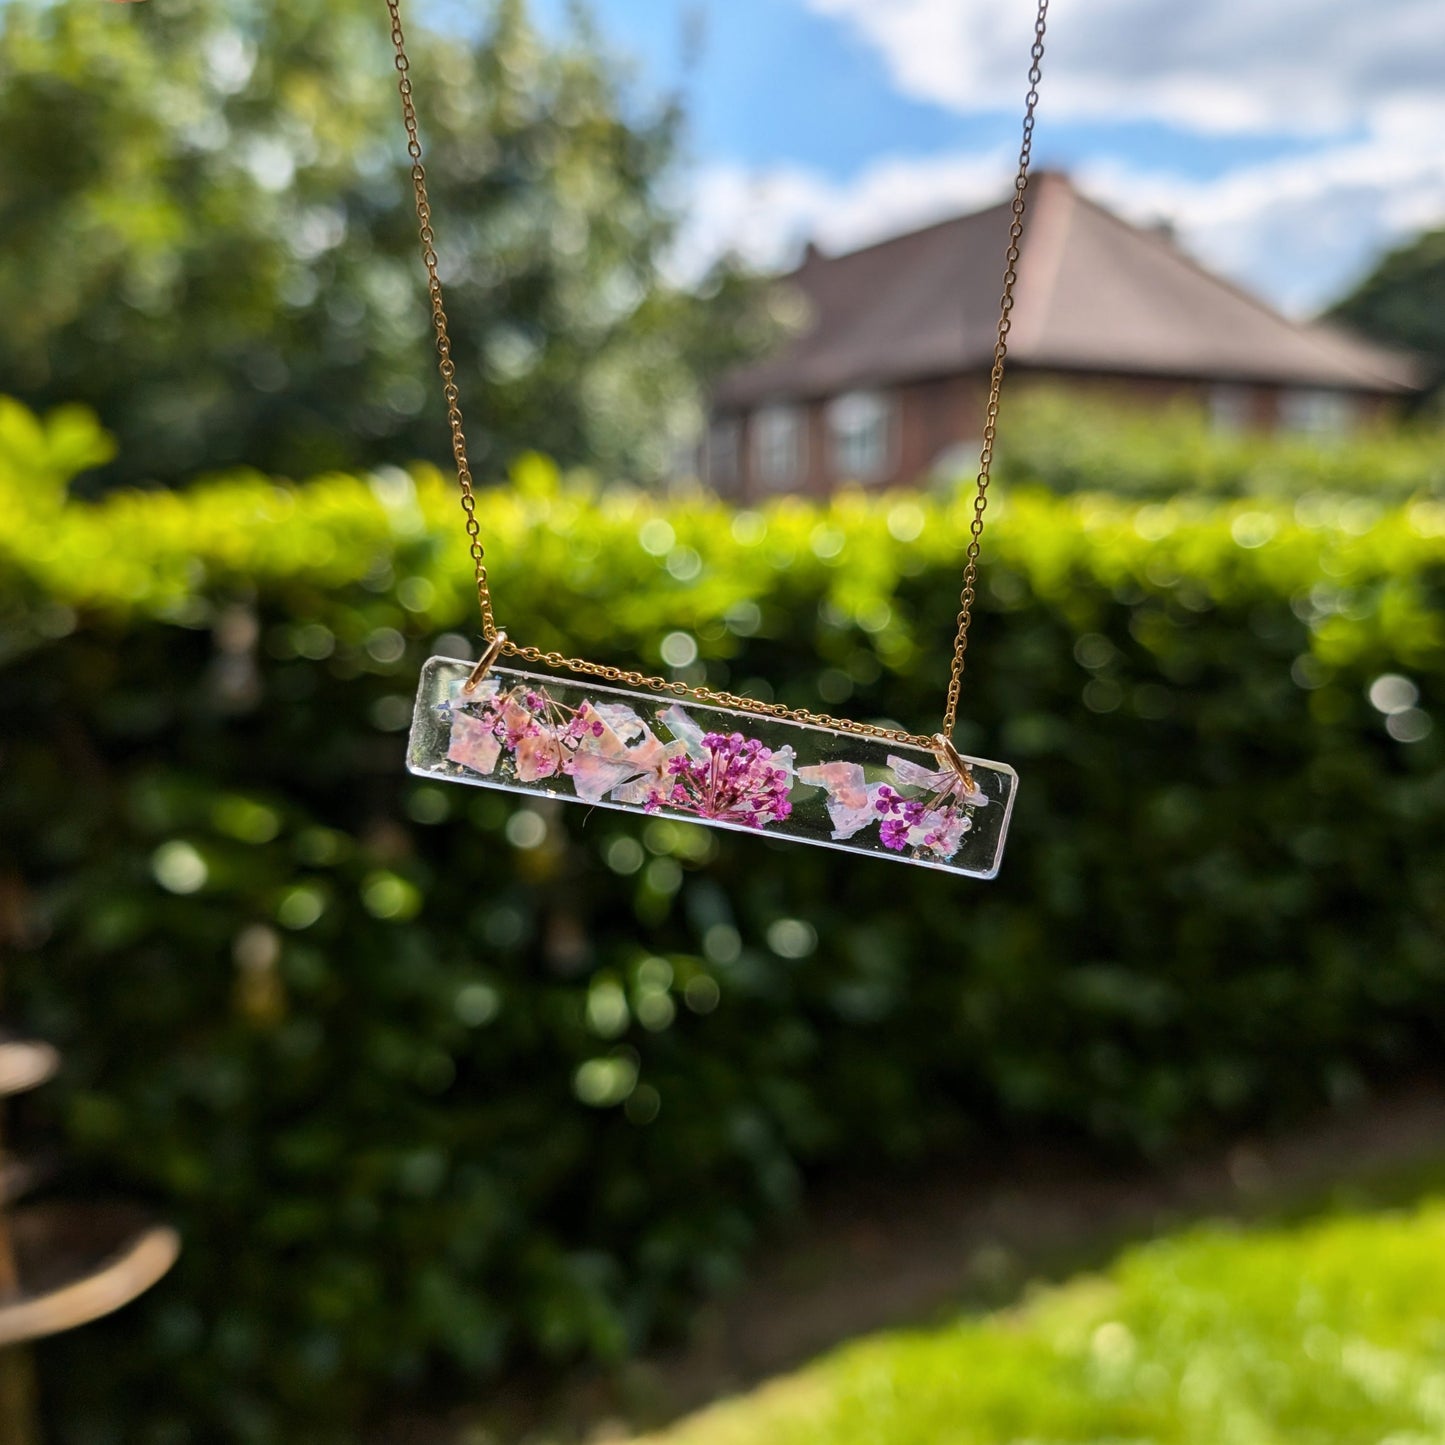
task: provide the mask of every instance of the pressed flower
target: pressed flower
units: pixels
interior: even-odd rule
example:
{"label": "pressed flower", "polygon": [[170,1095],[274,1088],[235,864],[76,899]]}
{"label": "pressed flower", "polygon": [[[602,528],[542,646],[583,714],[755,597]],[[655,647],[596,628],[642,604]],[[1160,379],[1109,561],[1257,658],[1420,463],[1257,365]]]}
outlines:
{"label": "pressed flower", "polygon": [[850,837],[877,820],[881,845],[893,852],[913,850],[947,860],[953,857],[973,824],[968,809],[988,803],[982,793],[961,783],[956,774],[935,773],[891,755],[888,760],[899,783],[929,788],[935,793],[931,799],[907,798],[889,783],[866,784],[864,770],[859,764],[835,763],[799,769],[798,776],[801,782],[826,788],[834,838]]}
{"label": "pressed flower", "polygon": [[[882,848],[949,860],[972,828],[972,811],[988,801],[969,781],[952,772],[934,772],[892,754],[887,758],[894,781],[869,783],[861,764],[842,761],[796,768],[792,747],[772,748],[739,732],[704,732],[682,706],[673,703],[652,715],[673,737],[665,744],[636,711],[620,702],[582,700],[574,709],[557,703],[543,688],[531,686],[502,690],[490,678],[470,695],[455,687],[439,709],[451,718],[447,759],[471,771],[489,776],[502,767],[524,784],[566,777],[581,801],[610,800],[655,812],[664,809],[757,829],[787,820],[794,813],[790,794],[795,781],[825,789],[833,838],[848,839],[876,821]],[[909,796],[899,789],[925,789],[931,796]]]}
{"label": "pressed flower", "polygon": [[[794,760],[791,748],[780,749],[776,754],[756,739],[745,738],[742,734],[697,733],[684,725],[676,729],[688,750],[669,759],[667,771],[674,780],[667,801],[675,808],[712,820],[737,822],[747,827],[759,827],[788,818],[792,810],[789,798]],[[691,721],[684,716],[676,721],[685,724]]]}

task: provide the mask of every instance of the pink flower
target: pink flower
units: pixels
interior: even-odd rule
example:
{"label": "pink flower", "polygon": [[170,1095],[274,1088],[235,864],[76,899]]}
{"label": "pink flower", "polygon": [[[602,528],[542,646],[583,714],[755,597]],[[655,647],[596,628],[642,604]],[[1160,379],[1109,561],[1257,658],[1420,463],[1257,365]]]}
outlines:
{"label": "pink flower", "polygon": [[798,768],[797,779],[807,785],[825,788],[827,796],[826,808],[833,827],[832,836],[835,840],[848,839],[878,819],[877,803],[881,793],[894,791],[885,784],[867,784],[863,765],[842,760]]}
{"label": "pink flower", "polygon": [[972,820],[952,803],[931,810],[923,801],[902,799],[895,793],[888,799],[879,801],[880,810],[887,813],[880,823],[880,840],[885,848],[900,852],[912,847],[947,860],[957,852],[963,837],[972,827]]}
{"label": "pink flower", "polygon": [[515,742],[514,757],[518,780],[524,782],[538,781],[554,776],[563,770],[564,754],[562,743],[553,730],[533,723],[528,731]]}
{"label": "pink flower", "polygon": [[626,759],[632,770],[630,778],[612,789],[610,798],[626,804],[641,805],[653,812],[659,806],[669,782],[671,761],[684,750],[681,743],[663,744],[649,729],[643,728],[641,738],[626,750]]}
{"label": "pink flower", "polygon": [[501,745],[490,723],[484,718],[478,718],[464,712],[453,712],[447,754],[449,760],[473,771],[483,774],[491,774],[495,768],[501,751]]}
{"label": "pink flower", "polygon": [[[582,700],[574,709],[556,702],[542,687],[500,688],[490,678],[470,696],[455,690],[439,708],[451,727],[447,755],[454,764],[489,775],[505,760],[510,776],[525,784],[567,776],[578,798],[586,802],[617,801],[653,813],[665,809],[755,830],[786,821],[794,811],[790,796],[795,781],[825,790],[834,839],[848,838],[877,821],[882,848],[921,857],[952,858],[972,826],[972,810],[989,802],[980,790],[954,773],[939,773],[890,755],[893,783],[868,783],[863,765],[840,760],[796,769],[792,747],[773,749],[741,733],[703,732],[686,710],[674,703],[653,716],[673,737],[664,744],[634,708],[620,702]],[[898,789],[928,789],[932,796],[908,797]]]}

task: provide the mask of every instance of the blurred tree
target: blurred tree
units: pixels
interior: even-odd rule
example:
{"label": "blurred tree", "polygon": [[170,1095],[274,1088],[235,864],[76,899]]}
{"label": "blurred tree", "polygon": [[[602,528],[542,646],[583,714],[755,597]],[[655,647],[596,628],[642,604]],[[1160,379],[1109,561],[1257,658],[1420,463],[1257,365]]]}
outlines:
{"label": "blurred tree", "polygon": [[1332,308],[1329,316],[1374,339],[1402,346],[1420,353],[1432,367],[1436,381],[1445,376],[1445,227],[1422,235],[1384,256],[1370,275]]}
{"label": "blurred tree", "polygon": [[[87,401],[121,444],[97,483],[179,479],[240,461],[287,475],[448,454],[383,0],[241,0],[220,8],[175,0],[120,7],[86,0],[14,0],[0,7],[0,315],[0,388],[38,406]],[[694,403],[699,375],[745,351],[755,312],[748,277],[725,265],[694,296],[668,284],[660,270],[678,219],[668,199],[680,120],[671,104],[638,109],[579,12],[566,39],[551,45],[530,23],[523,0],[495,0],[477,34],[428,34],[412,11],[409,37],[443,273],[474,463],[485,474],[527,447],[644,478],[667,466],[669,431]]]}

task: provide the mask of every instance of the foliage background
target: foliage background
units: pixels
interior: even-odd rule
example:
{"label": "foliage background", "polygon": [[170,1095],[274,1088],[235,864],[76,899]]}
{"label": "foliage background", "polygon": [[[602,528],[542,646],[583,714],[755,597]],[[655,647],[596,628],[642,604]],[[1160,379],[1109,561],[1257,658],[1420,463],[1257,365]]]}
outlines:
{"label": "foliage background", "polygon": [[[87,402],[122,442],[115,460],[86,481],[89,487],[141,481],[172,485],[201,471],[245,463],[298,478],[326,468],[449,456],[386,13],[381,0],[248,0],[218,8],[176,0],[130,5],[20,0],[0,6],[0,314],[0,388],[37,408]],[[676,428],[695,419],[699,383],[773,334],[765,309],[743,272],[723,261],[693,294],[672,283],[662,266],[677,224],[679,115],[669,102],[645,100],[579,17],[565,41],[544,43],[519,0],[495,0],[474,21],[475,33],[432,34],[404,7],[443,280],[460,373],[471,378],[468,438],[477,467],[499,469],[528,448],[644,481],[666,470]]]}
{"label": "foliage background", "polygon": [[[611,1360],[685,1321],[689,1301],[734,1279],[750,1245],[819,1169],[871,1170],[944,1153],[982,1159],[1011,1136],[1056,1131],[1159,1157],[1226,1127],[1349,1098],[1440,1055],[1445,895],[1442,596],[1445,508],[1426,491],[1406,501],[1298,488],[1296,497],[1158,501],[1013,489],[993,522],[964,746],[1011,760],[1024,778],[1004,874],[988,887],[674,824],[530,805],[407,779],[402,742],[418,663],[464,646],[472,607],[451,488],[429,470],[323,475],[298,488],[243,472],[184,491],[65,501],[64,481],[107,449],[82,412],[36,419],[12,403],[0,410],[1,823],[12,943],[7,984],[16,1014],[67,1050],[67,1075],[33,1102],[85,1179],[151,1197],[187,1240],[174,1276],[122,1317],[41,1349],[59,1440],[341,1440],[414,1395],[434,1406],[524,1364]],[[561,642],[655,669],[669,629],[696,639],[699,677],[869,716],[926,722],[941,695],[967,502],[900,494],[731,514],[704,496],[666,501],[569,477],[534,457],[482,502],[502,615],[543,646]]]}
{"label": "foliage background", "polygon": [[1438,415],[1445,396],[1440,385],[1445,379],[1445,227],[1423,233],[1384,256],[1360,284],[1331,308],[1330,317],[1373,337],[1413,351],[1421,357],[1434,390],[1426,406]]}
{"label": "foliage background", "polygon": [[1113,409],[1082,407],[1057,391],[1042,389],[1009,396],[1009,424],[999,435],[999,468],[1003,487],[1036,486],[1055,492],[1097,491],[1142,500],[1165,501],[1183,497],[1302,498],[1326,492],[1357,495],[1362,507],[1445,494],[1445,449],[1439,424],[1420,417],[1408,424],[1363,430],[1325,440],[1287,433],[1271,436],[1212,428],[1200,409],[1184,405],[1163,409]]}

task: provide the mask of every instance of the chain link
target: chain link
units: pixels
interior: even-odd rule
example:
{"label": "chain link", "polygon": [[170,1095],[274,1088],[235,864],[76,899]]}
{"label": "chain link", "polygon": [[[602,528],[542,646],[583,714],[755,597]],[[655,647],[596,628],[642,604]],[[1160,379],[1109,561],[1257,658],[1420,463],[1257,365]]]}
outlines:
{"label": "chain link", "polygon": [[816,725],[851,734],[870,736],[933,750],[935,745],[931,739],[899,729],[893,729],[741,696],[703,686],[674,681],[564,655],[554,651],[547,652],[532,646],[523,646],[506,640],[500,649],[501,655],[516,657],[529,662],[594,677],[770,717]]}
{"label": "chain link", "polygon": [[[1049,0],[1038,0],[1021,148],[1011,207],[1012,216],[976,493],[942,732],[931,737],[750,698],[518,644],[503,636],[498,654],[552,668],[761,715],[897,742],[937,753],[955,727],[976,589],[977,569],[1017,273]],[[397,0],[386,0],[391,26],[423,258],[459,485],[485,640],[491,643],[498,637],[480,534],[440,279],[407,56]]]}

